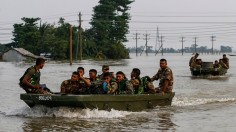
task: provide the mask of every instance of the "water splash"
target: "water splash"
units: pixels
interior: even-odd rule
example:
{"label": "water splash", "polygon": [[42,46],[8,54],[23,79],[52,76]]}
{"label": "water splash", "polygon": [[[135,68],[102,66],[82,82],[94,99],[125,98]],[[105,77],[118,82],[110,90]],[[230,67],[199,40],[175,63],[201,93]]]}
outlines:
{"label": "water splash", "polygon": [[174,97],[172,103],[173,106],[193,106],[207,104],[211,103],[224,102],[235,101],[236,99],[234,98],[199,98],[183,97]]}
{"label": "water splash", "polygon": [[91,118],[121,118],[134,113],[136,112],[120,111],[112,109],[109,111],[94,109],[93,110],[89,109],[71,108],[65,107],[61,107],[51,108],[43,106],[37,106],[33,108],[30,108],[25,106],[21,108],[13,110],[14,111],[5,112],[5,115],[8,116],[14,116],[33,117],[57,117],[76,118],[86,118],[84,119]]}

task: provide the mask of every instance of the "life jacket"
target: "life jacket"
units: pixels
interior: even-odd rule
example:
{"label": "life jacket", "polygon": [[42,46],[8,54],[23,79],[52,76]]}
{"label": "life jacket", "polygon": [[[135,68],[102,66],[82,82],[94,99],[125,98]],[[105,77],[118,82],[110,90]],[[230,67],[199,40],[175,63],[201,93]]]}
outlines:
{"label": "life jacket", "polygon": [[133,94],[133,89],[130,84],[128,80],[125,79],[120,82],[117,82],[118,86],[118,89],[116,93],[119,94]]}
{"label": "life jacket", "polygon": [[145,76],[141,78],[141,83],[140,88],[141,86],[143,91],[141,92],[148,92],[149,88],[148,85],[148,81],[152,81],[151,80],[149,76]]}

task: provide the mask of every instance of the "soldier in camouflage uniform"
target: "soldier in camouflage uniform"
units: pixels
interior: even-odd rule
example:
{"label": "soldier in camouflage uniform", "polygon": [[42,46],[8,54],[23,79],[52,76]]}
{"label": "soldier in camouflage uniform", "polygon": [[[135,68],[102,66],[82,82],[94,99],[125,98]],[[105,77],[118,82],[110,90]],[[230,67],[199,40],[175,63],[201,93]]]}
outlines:
{"label": "soldier in camouflage uniform", "polygon": [[134,94],[139,94],[143,93],[143,87],[142,89],[141,85],[140,72],[141,74],[140,69],[136,68],[135,68],[134,67],[131,73],[131,78],[130,82],[132,85],[134,90]]}
{"label": "soldier in camouflage uniform", "polygon": [[222,59],[223,63],[227,66],[227,69],[229,69],[229,60],[226,56],[226,54],[223,54],[223,58]]}
{"label": "soldier in camouflage uniform", "polygon": [[173,86],[173,75],[172,71],[167,65],[167,60],[165,59],[161,59],[160,62],[160,68],[156,74],[151,78],[151,82],[152,81],[160,79],[159,84],[159,89],[158,87],[157,92],[161,92],[163,96],[165,93],[172,92]]}
{"label": "soldier in camouflage uniform", "polygon": [[79,81],[78,79],[79,84],[79,92],[80,90],[79,94],[88,94],[89,92],[89,88],[91,85],[91,83],[89,79],[84,77],[83,74],[84,76],[84,68],[83,67],[79,67],[78,66],[77,71],[79,75]]}
{"label": "soldier in camouflage uniform", "polygon": [[79,92],[79,81],[78,83],[79,77],[79,75],[76,71],[72,73],[71,79],[66,80],[62,82],[61,87],[61,93],[72,94],[78,94]]}
{"label": "soldier in camouflage uniform", "polygon": [[109,72],[109,66],[107,65],[103,65],[102,68],[102,74],[98,76],[102,81],[103,78],[103,74],[107,72]]}
{"label": "soldier in camouflage uniform", "polygon": [[104,82],[102,83],[106,83],[102,86],[106,88],[102,88],[106,91],[103,92],[109,94],[114,94],[117,90],[118,88],[118,84],[111,78],[113,78],[111,74],[112,73],[106,72],[108,73],[104,73],[103,76],[103,80]]}
{"label": "soldier in camouflage uniform", "polygon": [[102,83],[102,80],[98,77],[97,76],[97,70],[95,69],[90,69],[89,72],[89,79],[91,83],[91,84],[89,88],[88,94],[98,94],[98,86],[99,88]]}
{"label": "soldier in camouflage uniform", "polygon": [[40,94],[49,94],[48,92],[44,90],[40,84],[40,69],[42,69],[44,67],[45,61],[43,58],[37,58],[36,61],[36,65],[31,67],[26,70],[24,74],[20,79],[20,84],[19,82],[20,87],[24,89],[27,93]]}
{"label": "soldier in camouflage uniform", "polygon": [[133,94],[133,88],[131,83],[126,79],[125,75],[122,71],[118,71],[116,74],[116,81],[118,85],[118,88],[116,92],[118,94]]}

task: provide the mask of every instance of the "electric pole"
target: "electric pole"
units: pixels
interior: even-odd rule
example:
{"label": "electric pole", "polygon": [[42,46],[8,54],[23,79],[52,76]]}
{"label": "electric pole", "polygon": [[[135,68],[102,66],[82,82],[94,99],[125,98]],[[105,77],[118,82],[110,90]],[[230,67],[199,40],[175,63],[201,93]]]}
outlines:
{"label": "electric pole", "polygon": [[138,43],[138,39],[141,39],[139,38],[138,37],[139,33],[136,32],[135,34],[136,46],[136,56],[138,56],[138,49],[137,51],[138,47],[137,44]]}
{"label": "electric pole", "polygon": [[197,53],[197,47],[196,49],[197,45],[197,37],[194,37],[194,52]]}
{"label": "electric pole", "polygon": [[69,45],[70,49],[70,65],[72,65],[72,25],[70,25],[70,47]]}
{"label": "electric pole", "polygon": [[161,43],[162,55],[163,57],[163,40],[164,36],[161,35]]}
{"label": "electric pole", "polygon": [[148,55],[147,48],[148,50],[147,44],[149,37],[148,39],[149,34],[145,33],[147,34],[143,34],[145,35],[145,41],[146,41],[145,45],[140,54],[141,57],[142,53],[146,47],[146,52],[145,50],[146,54],[147,57]]}
{"label": "electric pole", "polygon": [[80,52],[80,62],[82,59],[82,33],[81,22],[82,24],[81,15],[81,11],[79,14],[79,38]]}
{"label": "electric pole", "polygon": [[182,36],[181,39],[180,43],[181,41],[182,43],[182,56],[183,54],[183,42],[185,42],[184,38],[186,38]]}
{"label": "electric pole", "polygon": [[212,45],[212,56],[214,52],[213,46],[213,42],[217,40],[213,39],[216,37],[212,35],[211,37]]}

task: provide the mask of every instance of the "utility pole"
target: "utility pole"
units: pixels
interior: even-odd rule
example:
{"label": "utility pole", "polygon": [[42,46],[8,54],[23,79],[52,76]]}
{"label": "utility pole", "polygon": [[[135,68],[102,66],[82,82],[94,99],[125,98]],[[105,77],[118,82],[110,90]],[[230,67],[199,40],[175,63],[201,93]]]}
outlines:
{"label": "utility pole", "polygon": [[181,41],[182,43],[182,56],[183,54],[183,42],[185,42],[184,38],[186,38],[182,36],[181,39],[180,43]]}
{"label": "utility pole", "polygon": [[145,45],[140,54],[141,57],[142,53],[146,47],[146,52],[145,50],[146,54],[146,56],[148,56],[147,47],[148,49],[147,45],[149,33],[148,35],[146,32],[145,37],[145,41],[146,41]]}
{"label": "utility pole", "polygon": [[70,25],[70,65],[72,65],[72,25]]}
{"label": "utility pole", "polygon": [[79,14],[79,38],[80,52],[80,62],[82,59],[82,33],[81,22],[82,24],[81,15],[81,11]]}
{"label": "utility pole", "polygon": [[211,38],[212,44],[212,56],[214,52],[213,46],[213,42],[217,40],[213,39],[217,36],[213,36],[212,34]]}
{"label": "utility pole", "polygon": [[138,49],[137,51],[138,46],[137,48],[138,39],[141,39],[139,38],[138,37],[139,33],[136,32],[135,34],[136,46],[136,56],[138,56]]}
{"label": "utility pole", "polygon": [[197,47],[196,49],[197,45],[197,37],[194,37],[194,52],[197,53]]}
{"label": "utility pole", "polygon": [[161,35],[160,38],[160,45],[158,50],[156,51],[155,56],[157,55],[160,50],[162,50],[162,57],[163,55],[163,40],[164,36]]}
{"label": "utility pole", "polygon": [[163,38],[164,38],[161,34],[161,43],[162,55],[163,57]]}
{"label": "utility pole", "polygon": [[157,25],[157,32],[156,36],[157,34],[156,39],[155,52],[157,52],[157,45],[159,42],[159,48],[160,46],[159,34],[159,30]]}
{"label": "utility pole", "polygon": [[146,56],[148,56],[148,50],[147,52],[148,48],[147,45],[148,37],[147,39],[148,35],[146,32],[145,38],[146,44],[145,42],[146,52]]}

